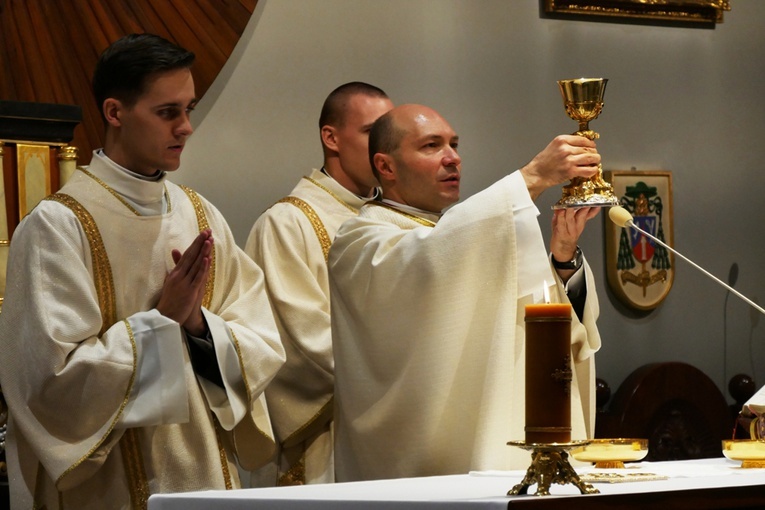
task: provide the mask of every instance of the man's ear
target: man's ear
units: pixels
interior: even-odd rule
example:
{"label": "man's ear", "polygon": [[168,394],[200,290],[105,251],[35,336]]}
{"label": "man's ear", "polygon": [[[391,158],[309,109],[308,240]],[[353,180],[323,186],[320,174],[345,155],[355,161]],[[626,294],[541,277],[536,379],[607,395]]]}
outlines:
{"label": "man's ear", "polygon": [[120,117],[123,110],[123,105],[119,100],[112,98],[107,98],[102,105],[102,112],[105,119],[108,124],[114,127],[121,127],[121,122]]}
{"label": "man's ear", "polygon": [[328,125],[326,125],[321,127],[321,139],[323,144],[329,149],[335,152],[339,152],[337,144],[337,140],[335,127]]}
{"label": "man's ear", "polygon": [[376,153],[373,158],[375,168],[381,179],[390,180],[395,180],[395,168],[393,160],[390,155],[381,153]]}

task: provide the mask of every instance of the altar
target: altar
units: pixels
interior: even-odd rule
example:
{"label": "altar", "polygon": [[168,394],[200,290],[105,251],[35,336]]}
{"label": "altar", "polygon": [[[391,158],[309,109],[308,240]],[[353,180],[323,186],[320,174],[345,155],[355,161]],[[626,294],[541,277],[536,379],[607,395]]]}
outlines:
{"label": "altar", "polygon": [[[522,479],[525,471],[480,472],[458,475],[302,486],[222,491],[206,491],[150,496],[148,510],[261,509],[277,510],[286,509],[308,510],[353,509],[417,510],[433,508],[476,509],[508,509],[520,508],[541,509],[564,508],[568,510],[617,508],[708,509],[765,509],[765,469],[742,469],[740,463],[723,458],[687,461],[645,462],[629,464],[624,469],[612,470],[576,467],[576,471],[584,479],[611,479],[611,482],[591,482],[601,494],[583,495],[572,485],[552,485],[550,496],[521,495],[507,496],[507,492]],[[642,481],[624,481],[624,475]]]}

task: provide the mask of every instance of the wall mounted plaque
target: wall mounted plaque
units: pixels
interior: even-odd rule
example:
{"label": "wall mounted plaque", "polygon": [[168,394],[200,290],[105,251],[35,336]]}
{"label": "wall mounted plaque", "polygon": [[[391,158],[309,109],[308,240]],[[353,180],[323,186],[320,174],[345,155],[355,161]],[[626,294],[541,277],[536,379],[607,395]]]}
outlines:
{"label": "wall mounted plaque", "polygon": [[[668,296],[674,280],[674,254],[635,229],[619,227],[611,221],[605,221],[605,234],[607,277],[610,289],[626,305],[637,310],[653,310]],[[630,212],[636,225],[668,245],[673,246],[672,184],[670,171],[605,171],[604,175],[606,180],[611,183],[620,205]]]}

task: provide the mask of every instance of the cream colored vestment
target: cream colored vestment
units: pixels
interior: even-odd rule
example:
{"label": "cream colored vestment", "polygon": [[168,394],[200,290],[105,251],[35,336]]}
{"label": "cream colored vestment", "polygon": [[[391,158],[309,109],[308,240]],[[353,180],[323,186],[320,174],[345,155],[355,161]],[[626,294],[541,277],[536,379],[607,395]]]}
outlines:
{"label": "cream colored vestment", "polygon": [[[220,212],[197,194],[166,181],[150,182],[130,176],[96,151],[89,169],[77,172],[53,199],[44,200],[21,222],[12,239],[7,293],[0,319],[0,381],[10,410],[9,475],[14,508],[42,507],[71,509],[142,508],[150,494],[239,487],[236,460],[251,470],[266,462],[275,449],[263,391],[285,359],[258,268],[237,246]],[[210,227],[214,238],[214,258],[203,307],[225,389],[194,375],[181,326],[154,310],[167,272],[174,266],[171,249],[186,250],[202,228]],[[149,215],[139,213],[159,207],[160,213]]]}
{"label": "cream colored vestment", "polygon": [[[508,446],[507,441],[524,439],[524,383],[525,371],[523,306],[533,301],[533,294],[518,295],[519,280],[534,282],[516,262],[520,259],[548,260],[535,214],[514,218],[518,207],[532,203],[518,171],[445,212],[436,224],[384,204],[365,204],[357,218],[348,221],[339,230],[330,253],[329,263],[335,366],[335,457],[337,481],[441,475],[481,470],[526,469],[530,463],[530,452]],[[594,355],[601,345],[595,322],[599,310],[590,269],[585,266],[588,295],[582,325],[574,315],[572,325],[573,380],[572,385],[572,439],[592,437],[595,416]],[[536,281],[539,290],[551,283],[552,299],[567,302],[563,287],[547,263]],[[516,246],[518,231],[536,232],[539,241],[530,246]],[[520,250],[536,250],[521,255]]]}
{"label": "cream colored vestment", "polygon": [[255,485],[296,483],[325,483],[334,481],[331,432],[334,367],[331,346],[330,306],[326,259],[334,235],[343,222],[356,216],[366,200],[353,194],[329,176],[318,170],[313,170],[309,177],[303,177],[287,198],[276,203],[259,217],[251,230],[245,250],[264,271],[267,289],[287,356],[286,363],[266,391],[272,423],[281,447],[278,460],[278,474],[267,480],[252,480]]}

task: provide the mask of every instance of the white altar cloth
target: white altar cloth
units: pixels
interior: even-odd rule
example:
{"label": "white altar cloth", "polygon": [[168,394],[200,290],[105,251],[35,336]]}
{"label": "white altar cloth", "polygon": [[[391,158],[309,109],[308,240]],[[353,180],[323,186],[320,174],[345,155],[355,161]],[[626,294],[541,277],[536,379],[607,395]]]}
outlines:
{"label": "white altar cloth", "polygon": [[360,508],[372,510],[417,510],[435,507],[474,509],[507,509],[510,502],[516,498],[557,499],[576,497],[596,498],[604,495],[654,493],[683,490],[754,486],[763,486],[763,502],[765,506],[765,469],[741,469],[740,463],[721,458],[685,461],[631,463],[623,470],[605,470],[590,468],[575,468],[580,477],[590,473],[616,472],[621,473],[652,473],[668,479],[649,481],[593,484],[602,495],[581,495],[575,486],[553,484],[550,488],[551,496],[542,497],[534,496],[536,485],[529,487],[529,495],[506,496],[507,492],[522,480],[525,471],[481,472],[459,475],[271,488],[210,491],[156,495],[150,496],[148,510],[267,509],[271,510],[292,509],[320,510]]}

